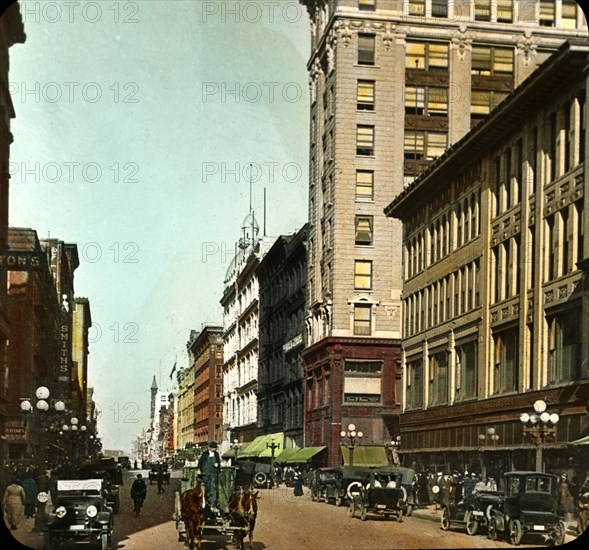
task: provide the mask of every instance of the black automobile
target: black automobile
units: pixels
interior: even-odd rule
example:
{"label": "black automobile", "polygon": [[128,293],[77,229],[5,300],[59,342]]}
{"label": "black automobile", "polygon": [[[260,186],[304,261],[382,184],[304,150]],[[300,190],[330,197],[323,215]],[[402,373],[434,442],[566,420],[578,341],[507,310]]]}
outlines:
{"label": "black automobile", "polygon": [[478,532],[480,527],[488,528],[491,509],[500,507],[503,497],[503,493],[498,491],[482,490],[484,491],[475,491],[465,499],[457,502],[442,502],[441,530],[448,530],[454,524],[465,527],[466,531],[469,535],[474,535]]}
{"label": "black automobile", "polygon": [[159,472],[162,471],[163,475],[163,479],[168,485],[170,482],[170,473],[168,469],[168,463],[152,463],[148,476],[150,484],[157,482],[157,477]]}
{"label": "black automobile", "polygon": [[405,500],[407,505],[404,509],[404,514],[410,516],[415,507],[417,507],[416,489],[414,482],[416,475],[415,471],[413,469],[399,466],[387,466],[375,469],[375,473],[379,476],[386,479],[386,475],[398,480],[399,486],[406,492]]}
{"label": "black automobile", "polygon": [[82,543],[99,544],[102,550],[106,550],[110,547],[113,525],[113,511],[104,496],[102,479],[90,479],[86,480],[58,480],[57,485],[57,497],[52,509],[45,517],[44,532],[44,550],[53,550],[57,548],[63,543]]}
{"label": "black automobile", "polygon": [[369,482],[365,485],[360,486],[359,491],[351,494],[349,508],[349,516],[353,518],[358,510],[362,522],[367,519],[368,514],[382,516],[386,519],[393,518],[400,522],[407,511],[407,492],[405,488],[402,484],[402,474],[399,472],[373,472],[369,473]]}
{"label": "black automobile", "polygon": [[513,545],[519,545],[524,536],[539,535],[553,545],[562,545],[565,537],[565,526],[562,520],[562,510],[558,502],[557,478],[553,475],[539,472],[523,471],[506,472],[503,477],[503,496],[500,502],[492,506],[489,514],[488,537],[495,541],[500,533],[505,534]]}
{"label": "black automobile", "polygon": [[112,509],[114,514],[118,514],[120,507],[120,500],[119,489],[123,484],[122,469],[120,465],[115,462],[114,458],[101,458],[82,462],[79,468],[79,477],[82,479],[99,479],[103,480],[102,489],[109,505]]}
{"label": "black automobile", "polygon": [[333,468],[320,468],[316,471],[312,486],[311,495],[312,500],[322,500],[326,502],[333,502],[336,506],[341,506],[349,502],[353,493],[357,493],[364,484],[368,483],[370,472],[368,468],[342,466]]}

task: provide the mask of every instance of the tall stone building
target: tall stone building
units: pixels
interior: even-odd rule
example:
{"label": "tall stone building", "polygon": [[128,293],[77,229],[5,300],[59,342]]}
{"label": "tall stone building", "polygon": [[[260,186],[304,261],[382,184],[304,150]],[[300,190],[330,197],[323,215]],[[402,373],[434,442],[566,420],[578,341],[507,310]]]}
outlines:
{"label": "tall stone building", "polygon": [[[0,17],[0,252],[2,260],[4,254],[7,250],[8,238],[9,177],[10,145],[14,139],[11,130],[11,119],[15,117],[15,112],[9,89],[9,51],[12,46],[19,43],[24,43],[26,39],[23,22],[18,2],[13,2]],[[0,278],[3,282],[0,286],[0,435],[0,460],[7,458],[8,450],[5,437],[6,433],[6,417],[13,413],[8,409],[7,396],[8,390],[6,381],[8,377],[7,350],[8,341],[10,337],[6,285],[7,270],[3,260],[0,265]],[[0,473],[0,484],[3,488],[6,481]]]}
{"label": "tall stone building", "polygon": [[391,195],[397,194],[449,146],[461,138],[517,86],[568,37],[587,36],[586,20],[573,0],[455,0],[300,0],[307,8],[311,22],[311,55],[308,63],[311,91],[309,211],[309,252],[306,349],[303,353],[307,383],[305,444],[328,445],[330,465],[340,463],[340,430],[352,422],[364,432],[366,443],[383,444],[397,435],[399,396],[395,390],[400,359],[402,261],[401,224],[382,215]]}
{"label": "tall stone building", "polygon": [[[583,478],[589,465],[586,448],[569,445],[587,436],[589,392],[589,291],[587,267],[589,255],[589,201],[587,84],[589,75],[589,42],[585,39],[567,42],[482,123],[471,131],[392,202],[387,213],[404,221],[404,300],[405,304],[403,397],[404,412],[401,418],[402,453],[409,453],[412,461],[421,468],[484,470],[495,478],[507,470],[536,468]],[[529,436],[523,425],[536,407],[537,440]],[[423,252],[417,243],[426,242]]]}

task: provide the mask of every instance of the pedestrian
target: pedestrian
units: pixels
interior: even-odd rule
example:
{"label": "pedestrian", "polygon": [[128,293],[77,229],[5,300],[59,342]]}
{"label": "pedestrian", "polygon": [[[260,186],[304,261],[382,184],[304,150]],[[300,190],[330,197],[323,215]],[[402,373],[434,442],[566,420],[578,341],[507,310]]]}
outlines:
{"label": "pedestrian", "polygon": [[589,483],[585,482],[585,484],[580,488],[579,492],[579,496],[577,500],[578,513],[577,522],[577,532],[580,536],[587,528],[589,524]]}
{"label": "pedestrian", "polygon": [[134,503],[134,510],[137,516],[140,515],[140,511],[147,494],[147,488],[145,482],[142,478],[142,474],[138,473],[131,487],[131,497]]}
{"label": "pedestrian", "polygon": [[37,485],[33,477],[32,471],[28,469],[22,482],[22,487],[25,493],[25,508],[24,513],[26,518],[33,518],[35,514],[35,510],[37,501]]}
{"label": "pedestrian", "polygon": [[471,472],[466,477],[464,482],[463,491],[463,497],[466,501],[472,494],[475,488],[476,483],[475,474]]}
{"label": "pedestrian", "polygon": [[442,477],[439,483],[440,491],[440,503],[443,504],[448,505],[453,502],[454,496],[454,485],[453,481],[447,471]]}
{"label": "pedestrian", "polygon": [[138,464],[136,458],[134,461],[134,469],[137,470],[138,468]]}
{"label": "pedestrian", "polygon": [[204,452],[199,458],[198,465],[205,489],[205,500],[212,512],[219,513],[217,505],[217,492],[218,474],[221,462],[217,444],[214,440],[208,443],[208,450]]}
{"label": "pedestrian", "polygon": [[562,474],[560,478],[559,495],[559,502],[563,509],[565,516],[565,521],[571,521],[574,510],[574,500],[569,489],[568,478],[567,474]]}
{"label": "pedestrian", "polygon": [[158,494],[160,494],[164,492],[163,484],[164,478],[163,466],[164,465],[160,464],[157,469],[156,480],[157,480]]}
{"label": "pedestrian", "polygon": [[10,529],[15,530],[17,529],[18,525],[24,514],[26,497],[22,486],[18,484],[16,477],[13,477],[4,494],[2,504],[4,520],[6,525],[10,525]]}
{"label": "pedestrian", "polygon": [[303,496],[303,482],[302,477],[301,475],[297,473],[294,478],[294,488],[293,492],[294,496]]}
{"label": "pedestrian", "polygon": [[497,491],[497,485],[494,479],[495,478],[489,477],[487,482],[486,489],[486,490],[493,491]]}

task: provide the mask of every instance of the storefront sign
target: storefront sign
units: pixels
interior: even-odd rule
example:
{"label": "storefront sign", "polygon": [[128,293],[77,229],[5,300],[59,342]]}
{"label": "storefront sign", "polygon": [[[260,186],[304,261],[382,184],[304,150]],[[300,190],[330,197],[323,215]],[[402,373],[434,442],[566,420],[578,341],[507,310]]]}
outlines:
{"label": "storefront sign", "polygon": [[0,255],[0,267],[3,267],[10,271],[40,271],[43,267],[43,253],[32,252],[28,251],[8,251]]}
{"label": "storefront sign", "polygon": [[10,442],[26,442],[26,425],[24,420],[14,419],[7,419],[5,422],[5,433],[6,439]]}
{"label": "storefront sign", "polygon": [[289,341],[285,344],[283,346],[283,350],[285,353],[297,346],[303,344],[303,340],[302,335],[299,334],[294,337]]}

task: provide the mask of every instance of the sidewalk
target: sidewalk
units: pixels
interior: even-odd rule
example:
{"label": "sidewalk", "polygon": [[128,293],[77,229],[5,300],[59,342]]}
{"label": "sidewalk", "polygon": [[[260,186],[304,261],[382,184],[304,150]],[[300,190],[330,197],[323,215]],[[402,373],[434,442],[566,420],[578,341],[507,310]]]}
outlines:
{"label": "sidewalk", "polygon": [[[441,515],[441,509],[435,509],[435,505],[430,505],[426,507],[414,509],[411,517],[414,517],[431,521],[436,522],[440,525]],[[577,538],[577,531],[576,533],[577,524],[576,520],[571,522],[565,522],[566,527],[565,544],[571,542]],[[455,527],[456,523],[452,527],[455,528]]]}

